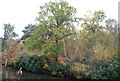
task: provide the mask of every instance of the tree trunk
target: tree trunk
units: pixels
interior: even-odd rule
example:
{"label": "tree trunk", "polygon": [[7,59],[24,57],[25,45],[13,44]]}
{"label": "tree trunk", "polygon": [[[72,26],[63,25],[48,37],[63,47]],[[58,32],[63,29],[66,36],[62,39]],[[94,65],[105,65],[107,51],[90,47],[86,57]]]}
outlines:
{"label": "tree trunk", "polygon": [[65,58],[67,55],[66,54],[66,50],[64,38],[63,37],[63,41],[64,53]]}

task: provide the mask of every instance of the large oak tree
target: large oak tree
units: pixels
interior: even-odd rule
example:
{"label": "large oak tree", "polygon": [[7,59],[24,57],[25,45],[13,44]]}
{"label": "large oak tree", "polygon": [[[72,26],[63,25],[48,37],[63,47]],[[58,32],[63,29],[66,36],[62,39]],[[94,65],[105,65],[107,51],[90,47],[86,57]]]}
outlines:
{"label": "large oak tree", "polygon": [[46,50],[48,51],[44,53],[46,53],[51,51],[57,53],[62,49],[63,49],[61,45],[63,45],[62,41],[61,40],[66,37],[70,35],[75,34],[75,31],[74,22],[76,22],[75,13],[76,15],[76,9],[68,4],[67,2],[61,1],[57,1],[53,2],[50,2],[43,5],[45,6],[40,6],[40,10],[39,15],[36,19],[36,20],[38,24],[37,24],[33,27],[34,33],[31,34],[31,38],[30,36],[27,40],[27,44],[29,48],[34,49],[40,49],[46,51]]}

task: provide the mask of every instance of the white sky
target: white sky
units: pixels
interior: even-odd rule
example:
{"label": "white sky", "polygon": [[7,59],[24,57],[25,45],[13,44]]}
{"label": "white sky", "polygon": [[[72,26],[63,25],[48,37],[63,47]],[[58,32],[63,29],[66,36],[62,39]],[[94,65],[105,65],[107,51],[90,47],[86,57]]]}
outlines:
{"label": "white sky", "polygon": [[[27,24],[33,24],[35,23],[35,19],[37,15],[38,17],[39,8],[41,5],[45,5],[43,4],[50,1],[50,0],[0,0],[0,37],[3,36],[3,24],[8,23],[12,24],[10,25],[15,25],[15,32],[19,34],[20,38],[22,35],[22,31]],[[118,19],[118,4],[119,0],[66,0],[70,5],[75,7],[76,9],[77,7],[77,16],[82,17],[86,14],[88,10],[95,11],[99,10],[103,10],[106,14],[107,15],[107,19],[110,18]],[[51,0],[52,1],[54,0]]]}

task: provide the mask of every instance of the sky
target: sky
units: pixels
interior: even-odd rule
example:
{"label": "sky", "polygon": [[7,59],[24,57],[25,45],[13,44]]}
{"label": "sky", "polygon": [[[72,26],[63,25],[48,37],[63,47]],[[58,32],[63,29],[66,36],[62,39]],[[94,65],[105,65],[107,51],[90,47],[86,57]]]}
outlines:
{"label": "sky", "polygon": [[[45,3],[51,1],[55,1],[53,0],[0,0],[0,37],[3,37],[4,30],[3,29],[3,24],[7,24],[10,23],[10,24],[15,26],[15,32],[20,35],[19,36],[20,38],[23,34],[22,31],[26,25],[27,26],[29,24],[33,24],[35,23],[35,19],[38,15],[38,13],[40,9],[39,7]],[[65,0],[63,1],[67,1],[69,4],[77,9],[77,13],[76,16],[79,17],[83,17],[83,15],[87,14],[87,13],[89,10],[94,11],[103,10],[105,13],[107,17],[106,18],[106,19],[111,18],[111,19],[113,18],[117,20],[118,20],[118,3],[120,0]]]}

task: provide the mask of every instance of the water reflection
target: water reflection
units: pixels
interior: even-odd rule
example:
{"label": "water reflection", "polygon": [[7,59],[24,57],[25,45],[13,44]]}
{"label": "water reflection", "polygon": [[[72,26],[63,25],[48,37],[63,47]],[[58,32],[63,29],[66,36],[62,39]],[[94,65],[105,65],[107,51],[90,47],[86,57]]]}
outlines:
{"label": "water reflection", "polygon": [[30,72],[23,70],[23,74],[19,75],[17,75],[17,71],[19,70],[12,67],[6,66],[2,66],[2,72],[3,70],[2,75],[2,79],[15,79],[19,80],[20,79],[62,79],[62,78],[50,76],[43,74],[38,74]]}

